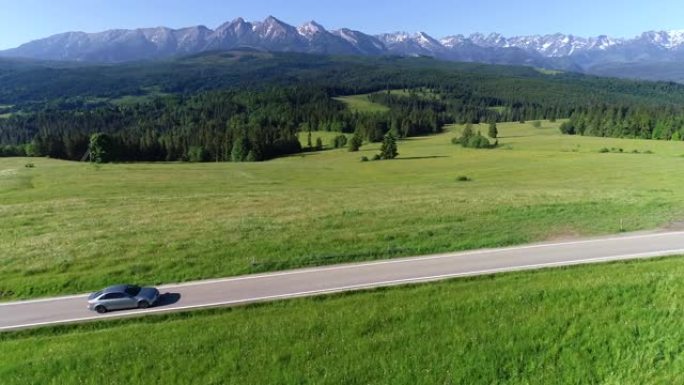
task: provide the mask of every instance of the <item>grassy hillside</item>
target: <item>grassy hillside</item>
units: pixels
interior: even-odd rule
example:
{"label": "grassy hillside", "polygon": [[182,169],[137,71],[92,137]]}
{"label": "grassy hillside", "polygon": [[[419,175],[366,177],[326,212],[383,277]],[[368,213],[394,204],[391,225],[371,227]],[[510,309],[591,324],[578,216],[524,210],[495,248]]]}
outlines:
{"label": "grassy hillside", "polygon": [[0,334],[0,375],[3,385],[26,384],[266,384],[599,384],[675,384],[684,382],[684,333],[681,327],[684,305],[684,265],[681,258],[655,260],[508,274],[313,299],[302,299],[264,305],[64,327]]}
{"label": "grassy hillside", "polygon": [[351,110],[355,112],[362,113],[381,113],[388,112],[389,108],[383,105],[376,103],[371,102],[368,98],[368,94],[363,94],[359,95],[354,95],[334,98],[337,100],[342,102]]}
{"label": "grassy hillside", "polygon": [[[303,154],[264,163],[150,164],[115,164],[102,166],[45,159],[0,159],[0,296],[2,300],[87,291],[117,282],[161,283],[266,271],[296,267],[516,244],[533,241],[654,228],[681,219],[684,209],[683,143],[561,136],[557,124],[545,122],[541,128],[517,123],[499,125],[501,148],[493,150],[468,150],[450,144],[456,132],[401,141],[398,160],[361,163],[360,158],[377,154],[379,145],[365,145],[358,154],[345,149]],[[458,182],[459,175],[471,178],[471,182]],[[24,167],[27,162],[35,162],[35,168]],[[616,150],[601,154],[601,148]]]}
{"label": "grassy hillside", "polygon": [[[333,98],[336,100],[343,102],[347,107],[349,109],[360,114],[365,113],[381,113],[388,112],[390,109],[386,106],[372,101],[368,99],[369,94],[360,94],[356,95],[351,95]],[[409,90],[399,89],[389,90],[390,94],[406,97],[414,95],[428,100],[436,98],[435,94],[426,89],[420,88]],[[385,91],[379,91],[378,93],[387,92]]]}
{"label": "grassy hillside", "polygon": [[461,92],[486,95],[499,100],[520,99],[546,103],[560,98],[565,101],[590,98],[599,102],[628,102],[658,104],[682,103],[684,99],[684,86],[664,83],[651,83],[594,77],[571,73],[544,73],[530,67],[507,66],[446,62],[428,58],[377,57],[335,57],[294,53],[271,53],[243,50],[241,51],[211,52],[180,58],[113,65],[95,65],[24,61],[0,60],[0,104],[34,104],[33,108],[43,109],[45,100],[70,99],[71,104],[82,99],[101,98],[112,99],[150,95],[149,89],[171,94],[189,94],[201,91],[221,89],[261,89],[281,85],[308,85],[329,88],[339,95],[372,92],[388,88],[411,88],[448,86]]}

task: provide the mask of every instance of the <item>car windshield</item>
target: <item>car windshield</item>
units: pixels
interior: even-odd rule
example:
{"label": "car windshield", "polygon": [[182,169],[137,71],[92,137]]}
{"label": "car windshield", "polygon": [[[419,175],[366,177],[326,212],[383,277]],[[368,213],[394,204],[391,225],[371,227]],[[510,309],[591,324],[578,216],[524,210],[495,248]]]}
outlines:
{"label": "car windshield", "polygon": [[126,293],[131,296],[136,296],[140,292],[141,288],[137,286],[128,286],[125,290]]}

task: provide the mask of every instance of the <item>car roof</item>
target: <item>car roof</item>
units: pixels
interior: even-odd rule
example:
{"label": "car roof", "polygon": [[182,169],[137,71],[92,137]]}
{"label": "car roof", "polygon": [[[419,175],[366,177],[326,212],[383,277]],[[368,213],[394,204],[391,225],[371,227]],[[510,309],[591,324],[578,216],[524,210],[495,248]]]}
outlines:
{"label": "car roof", "polygon": [[110,286],[102,290],[102,293],[112,293],[125,292],[126,289],[135,285],[123,284],[121,285],[116,285]]}

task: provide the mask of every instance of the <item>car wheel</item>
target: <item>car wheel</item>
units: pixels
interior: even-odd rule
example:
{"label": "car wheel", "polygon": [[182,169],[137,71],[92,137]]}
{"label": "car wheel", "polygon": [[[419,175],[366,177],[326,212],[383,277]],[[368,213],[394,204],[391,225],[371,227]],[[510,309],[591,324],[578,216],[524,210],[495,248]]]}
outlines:
{"label": "car wheel", "polygon": [[146,301],[140,301],[138,304],[138,308],[143,309],[145,309],[149,307],[150,306],[148,302]]}
{"label": "car wheel", "polygon": [[107,312],[107,310],[104,306],[100,305],[99,305],[95,307],[95,311],[98,313],[102,314]]}

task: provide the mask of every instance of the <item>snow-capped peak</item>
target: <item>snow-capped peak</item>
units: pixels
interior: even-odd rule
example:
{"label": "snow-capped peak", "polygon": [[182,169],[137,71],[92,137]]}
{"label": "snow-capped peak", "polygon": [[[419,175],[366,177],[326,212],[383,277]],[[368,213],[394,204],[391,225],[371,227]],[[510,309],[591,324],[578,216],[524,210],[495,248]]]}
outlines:
{"label": "snow-capped peak", "polygon": [[646,32],[641,35],[641,39],[649,43],[662,48],[668,49],[672,49],[680,47],[684,44],[684,30],[671,30],[667,31],[650,31]]}
{"label": "snow-capped peak", "polygon": [[322,26],[314,21],[310,21],[297,28],[298,33],[303,36],[310,39],[317,34],[321,33],[326,32],[326,29]]}
{"label": "snow-capped peak", "polygon": [[466,39],[463,35],[456,35],[452,36],[448,36],[441,39],[440,38],[440,42],[444,47],[449,48],[453,48],[458,46],[464,43]]}
{"label": "snow-capped peak", "polygon": [[426,33],[424,32],[419,32],[413,37],[418,44],[422,47],[431,50],[440,50],[444,48],[441,43]]}

